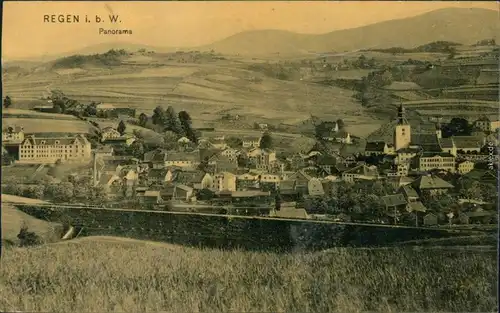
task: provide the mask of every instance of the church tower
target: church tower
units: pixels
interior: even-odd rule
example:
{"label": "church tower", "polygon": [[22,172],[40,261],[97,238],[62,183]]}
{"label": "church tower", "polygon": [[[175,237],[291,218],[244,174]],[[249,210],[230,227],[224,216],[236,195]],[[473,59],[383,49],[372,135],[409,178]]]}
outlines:
{"label": "church tower", "polygon": [[407,120],[405,116],[405,110],[402,104],[401,104],[398,109],[397,124],[395,128],[394,141],[394,147],[396,152],[400,149],[409,147],[411,140],[411,130],[410,125]]}
{"label": "church tower", "polygon": [[435,132],[438,139],[441,139],[442,137],[441,124],[440,120],[442,120],[438,117],[437,123],[435,125]]}

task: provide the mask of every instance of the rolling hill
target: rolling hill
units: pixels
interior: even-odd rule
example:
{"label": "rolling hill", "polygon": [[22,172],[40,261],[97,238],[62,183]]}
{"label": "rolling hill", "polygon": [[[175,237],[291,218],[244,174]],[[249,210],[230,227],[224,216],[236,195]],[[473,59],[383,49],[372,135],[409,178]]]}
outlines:
{"label": "rolling hill", "polygon": [[301,54],[307,52],[351,51],[361,49],[398,47],[411,48],[437,41],[449,41],[464,44],[473,44],[485,38],[497,38],[499,31],[498,11],[482,9],[470,9],[448,8],[434,11],[414,17],[396,20],[392,20],[351,29],[341,30],[319,35],[313,34],[301,34],[278,30],[260,30],[243,32],[198,49],[203,50],[213,49],[219,53],[230,54],[246,54],[253,55],[278,53],[283,54]]}

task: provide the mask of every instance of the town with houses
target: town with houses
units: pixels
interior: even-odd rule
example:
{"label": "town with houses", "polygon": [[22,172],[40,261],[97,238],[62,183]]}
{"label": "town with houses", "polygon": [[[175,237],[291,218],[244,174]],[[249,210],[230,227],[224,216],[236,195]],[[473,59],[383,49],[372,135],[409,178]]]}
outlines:
{"label": "town with houses", "polygon": [[[495,224],[497,202],[497,168],[498,158],[496,136],[500,123],[499,119],[483,118],[468,122],[472,130],[471,135],[452,135],[444,138],[443,126],[439,120],[423,125],[412,126],[402,103],[398,108],[391,140],[366,141],[361,145],[361,139],[351,135],[341,121],[327,121],[315,120],[315,144],[300,153],[287,153],[273,148],[273,132],[264,124],[259,124],[260,136],[211,135],[209,131],[191,130],[171,139],[168,145],[149,146],[145,148],[138,136],[124,132],[124,125],[102,127],[97,140],[85,134],[61,135],[24,133],[23,125],[6,127],[2,132],[3,183],[1,192],[53,200],[57,202],[92,203],[99,206],[141,209],[214,213],[219,214],[265,216],[294,219],[324,219],[333,221],[405,225],[421,227],[451,226],[469,224]],[[9,177],[9,168],[20,168],[24,166],[36,167],[35,173],[46,171],[46,175],[34,183],[20,181],[16,173]],[[68,165],[78,170],[56,176],[57,169]],[[100,114],[114,108],[97,105],[97,114],[116,117],[112,114]],[[142,113],[140,119],[149,118]],[[49,187],[57,184],[61,189]],[[133,117],[135,112],[128,112]]]}

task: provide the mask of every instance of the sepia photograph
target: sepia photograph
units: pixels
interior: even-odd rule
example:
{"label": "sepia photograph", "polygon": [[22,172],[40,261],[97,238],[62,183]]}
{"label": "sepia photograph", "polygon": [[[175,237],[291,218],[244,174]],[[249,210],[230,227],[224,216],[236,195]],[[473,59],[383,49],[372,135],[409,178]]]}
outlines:
{"label": "sepia photograph", "polygon": [[498,312],[498,262],[500,109],[499,68],[500,3],[491,1],[26,1],[2,2],[1,42],[2,108],[0,312]]}

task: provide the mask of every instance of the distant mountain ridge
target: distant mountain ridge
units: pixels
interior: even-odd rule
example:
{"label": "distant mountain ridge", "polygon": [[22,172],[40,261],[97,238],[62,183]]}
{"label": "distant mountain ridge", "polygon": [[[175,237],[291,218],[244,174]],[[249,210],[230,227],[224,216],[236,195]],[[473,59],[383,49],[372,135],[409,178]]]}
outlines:
{"label": "distant mountain ridge", "polygon": [[499,24],[500,20],[498,11],[483,9],[475,9],[448,8],[433,11],[413,17],[395,20],[390,20],[356,28],[334,31],[329,33],[317,35],[311,34],[300,34],[287,31],[275,30],[258,30],[239,33],[204,47],[204,49],[211,49],[224,54],[261,54],[315,52],[339,52],[365,49],[398,47],[411,48],[438,41],[446,41],[472,45],[478,41],[488,38],[497,38],[500,30]]}
{"label": "distant mountain ridge", "polygon": [[[498,11],[493,10],[473,8],[469,9],[457,8],[445,8],[408,18],[386,21],[355,28],[335,31],[324,34],[301,34],[283,30],[258,30],[241,32],[211,44],[195,47],[163,47],[130,43],[105,43],[94,45],[78,50],[61,54],[45,56],[29,60],[44,61],[49,61],[65,56],[81,54],[82,55],[101,53],[114,49],[124,49],[128,51],[136,51],[140,49],[152,50],[158,52],[172,52],[180,50],[198,50],[202,51],[213,50],[219,53],[226,54],[258,55],[267,54],[297,54],[331,52],[340,52],[367,49],[385,49],[394,47],[413,48],[433,42],[445,41],[471,45],[481,40],[490,39],[497,39],[500,32],[500,20]],[[2,62],[14,60],[12,58],[4,58]]]}

